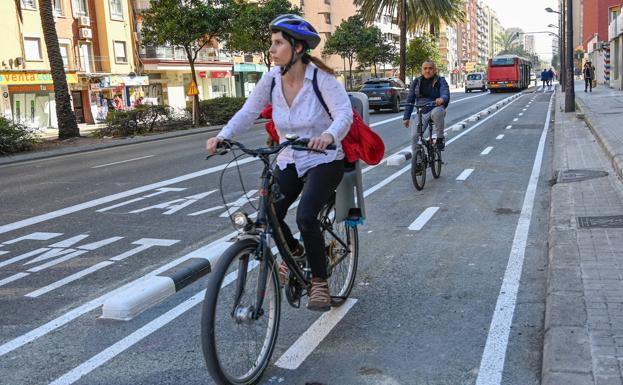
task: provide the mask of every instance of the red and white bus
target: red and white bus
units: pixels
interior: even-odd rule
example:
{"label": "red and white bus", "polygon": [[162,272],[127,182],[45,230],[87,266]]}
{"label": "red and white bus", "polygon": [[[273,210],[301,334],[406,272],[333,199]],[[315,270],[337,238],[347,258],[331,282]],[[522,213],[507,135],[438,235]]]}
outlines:
{"label": "red and white bus", "polygon": [[531,61],[515,55],[500,55],[488,60],[488,89],[492,92],[496,92],[499,90],[522,90],[527,88],[530,84]]}

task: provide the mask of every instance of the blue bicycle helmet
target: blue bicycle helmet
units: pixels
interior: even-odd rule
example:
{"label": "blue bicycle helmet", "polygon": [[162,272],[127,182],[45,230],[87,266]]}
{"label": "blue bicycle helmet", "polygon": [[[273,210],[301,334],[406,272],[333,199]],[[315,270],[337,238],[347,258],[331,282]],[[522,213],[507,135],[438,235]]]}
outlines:
{"label": "blue bicycle helmet", "polygon": [[273,31],[280,31],[292,38],[305,44],[307,49],[313,49],[317,47],[320,42],[321,38],[315,28],[308,22],[300,16],[293,14],[283,14],[274,19],[270,24],[270,29]]}

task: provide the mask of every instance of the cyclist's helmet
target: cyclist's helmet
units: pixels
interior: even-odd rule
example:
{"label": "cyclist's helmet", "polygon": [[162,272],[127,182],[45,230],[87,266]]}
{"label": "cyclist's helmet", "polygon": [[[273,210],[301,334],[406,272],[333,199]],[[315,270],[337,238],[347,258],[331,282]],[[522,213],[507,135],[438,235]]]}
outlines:
{"label": "cyclist's helmet", "polygon": [[321,39],[320,36],[314,27],[308,22],[300,16],[293,14],[283,14],[274,19],[270,24],[271,31],[280,31],[292,38],[305,44],[307,49],[314,49],[319,43]]}

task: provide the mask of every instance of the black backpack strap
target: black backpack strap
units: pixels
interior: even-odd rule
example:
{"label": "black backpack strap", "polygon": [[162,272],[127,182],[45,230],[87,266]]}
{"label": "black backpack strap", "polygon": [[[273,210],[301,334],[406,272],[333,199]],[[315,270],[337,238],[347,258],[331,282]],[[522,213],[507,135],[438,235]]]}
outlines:
{"label": "black backpack strap", "polygon": [[270,92],[270,100],[272,104],[272,97],[273,91],[276,85],[276,81],[274,77],[272,77],[271,87]]}
{"label": "black backpack strap", "polygon": [[331,120],[333,120],[332,116],[318,86],[317,76],[318,68],[314,68],[314,72],[312,82],[313,88],[316,95],[324,109],[326,111],[329,116]]}

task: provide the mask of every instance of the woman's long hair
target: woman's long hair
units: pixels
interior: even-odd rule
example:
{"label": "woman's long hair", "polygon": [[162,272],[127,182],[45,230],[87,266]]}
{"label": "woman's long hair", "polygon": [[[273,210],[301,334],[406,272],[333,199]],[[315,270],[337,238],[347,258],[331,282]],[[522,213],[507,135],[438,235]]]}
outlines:
{"label": "woman's long hair", "polygon": [[304,53],[301,60],[304,64],[308,64],[311,62],[317,67],[321,70],[329,74],[334,75],[335,75],[335,71],[320,59],[307,53]]}

